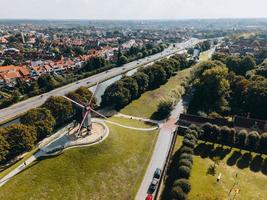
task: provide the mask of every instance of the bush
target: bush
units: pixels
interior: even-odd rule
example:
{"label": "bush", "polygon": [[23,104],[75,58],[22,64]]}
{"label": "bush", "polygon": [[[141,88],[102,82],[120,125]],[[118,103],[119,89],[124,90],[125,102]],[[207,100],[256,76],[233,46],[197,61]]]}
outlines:
{"label": "bush", "polygon": [[181,178],[189,179],[190,175],[191,175],[191,169],[188,167],[184,166],[180,166],[178,169],[178,177]]}
{"label": "bush", "polygon": [[178,179],[180,180],[176,180],[174,183],[174,187],[178,186],[179,187],[183,190],[184,193],[188,194],[191,190],[191,186],[190,182],[186,179]]}
{"label": "bush", "polygon": [[171,195],[173,200],[185,200],[187,199],[187,195],[185,194],[180,186],[176,186],[172,188],[172,191]]}
{"label": "bush", "polygon": [[178,167],[185,166],[190,168],[191,170],[192,166],[192,162],[190,160],[184,159],[180,159],[178,163]]}

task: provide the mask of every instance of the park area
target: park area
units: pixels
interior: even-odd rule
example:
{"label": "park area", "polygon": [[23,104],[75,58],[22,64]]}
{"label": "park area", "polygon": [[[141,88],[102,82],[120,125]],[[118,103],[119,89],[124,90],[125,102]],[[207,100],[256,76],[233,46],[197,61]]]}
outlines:
{"label": "park area", "polygon": [[[0,200],[21,199],[133,199],[141,182],[151,155],[157,136],[157,131],[148,131],[144,132],[127,129],[113,125],[108,124],[110,131],[108,138],[101,143],[93,146],[78,148],[67,150],[61,155],[40,160],[37,161],[8,182],[4,186],[0,188]],[[151,126],[138,121],[125,119],[112,118],[111,120],[123,124],[135,127],[141,127],[146,128]]]}
{"label": "park area", "polygon": [[[197,146],[196,146],[193,158],[193,163],[192,172],[189,181],[191,184],[191,190],[188,195],[188,200],[222,200],[226,199],[247,200],[257,199],[258,200],[265,200],[267,195],[267,156],[250,153],[246,151],[228,147],[219,145],[214,145],[210,143],[206,143],[199,141]],[[172,162],[167,173],[168,178],[161,199],[165,199],[169,195],[172,184],[171,178],[175,172],[175,163],[177,160],[183,137],[178,136],[173,153]],[[217,183],[217,177],[221,172],[221,178]],[[215,173],[211,168],[216,164]]]}

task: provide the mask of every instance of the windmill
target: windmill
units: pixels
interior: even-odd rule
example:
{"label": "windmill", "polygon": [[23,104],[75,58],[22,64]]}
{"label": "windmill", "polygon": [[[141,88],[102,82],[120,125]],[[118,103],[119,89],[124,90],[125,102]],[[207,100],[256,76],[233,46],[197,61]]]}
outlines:
{"label": "windmill", "polygon": [[79,103],[68,97],[64,96],[63,97],[68,100],[70,101],[81,108],[82,108],[82,120],[80,124],[77,133],[75,134],[79,137],[81,136],[81,132],[82,128],[86,128],[88,134],[90,134],[90,133],[92,129],[92,119],[91,121],[92,116],[92,112],[93,112],[100,116],[104,118],[106,118],[106,117],[93,109],[91,104],[92,104],[93,99],[99,87],[99,83],[98,82],[96,88],[94,91],[88,103],[82,104],[84,103]]}

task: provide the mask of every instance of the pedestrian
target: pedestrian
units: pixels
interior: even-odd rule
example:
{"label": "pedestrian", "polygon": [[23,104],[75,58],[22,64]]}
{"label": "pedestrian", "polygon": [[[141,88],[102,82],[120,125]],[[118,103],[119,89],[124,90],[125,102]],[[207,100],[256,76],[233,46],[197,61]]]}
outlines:
{"label": "pedestrian", "polygon": [[26,160],[24,163],[24,166],[26,166]]}

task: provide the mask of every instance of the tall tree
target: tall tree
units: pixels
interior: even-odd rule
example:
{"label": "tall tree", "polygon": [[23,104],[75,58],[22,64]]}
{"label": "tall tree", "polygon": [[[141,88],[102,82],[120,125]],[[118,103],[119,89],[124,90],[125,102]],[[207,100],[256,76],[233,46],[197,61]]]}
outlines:
{"label": "tall tree", "polygon": [[56,120],[56,123],[59,124],[63,123],[70,119],[74,114],[74,110],[71,102],[62,97],[55,97],[53,96],[46,100],[46,101],[43,105],[43,107],[47,108],[51,112],[53,116]]}
{"label": "tall tree", "polygon": [[4,161],[9,152],[10,146],[5,137],[6,133],[6,131],[2,128],[0,128],[0,163]]}
{"label": "tall tree", "polygon": [[15,155],[21,154],[23,152],[28,151],[34,148],[35,143],[37,140],[37,136],[36,131],[34,127],[20,124],[15,124],[6,128],[7,132],[6,137],[7,141],[10,145],[10,154]]}
{"label": "tall tree", "polygon": [[37,132],[37,136],[38,140],[45,138],[46,136],[51,134],[53,130],[54,126],[56,122],[50,111],[51,110],[49,110],[45,108],[35,108],[26,112],[20,119],[21,123],[27,125],[31,125],[35,127]]}

